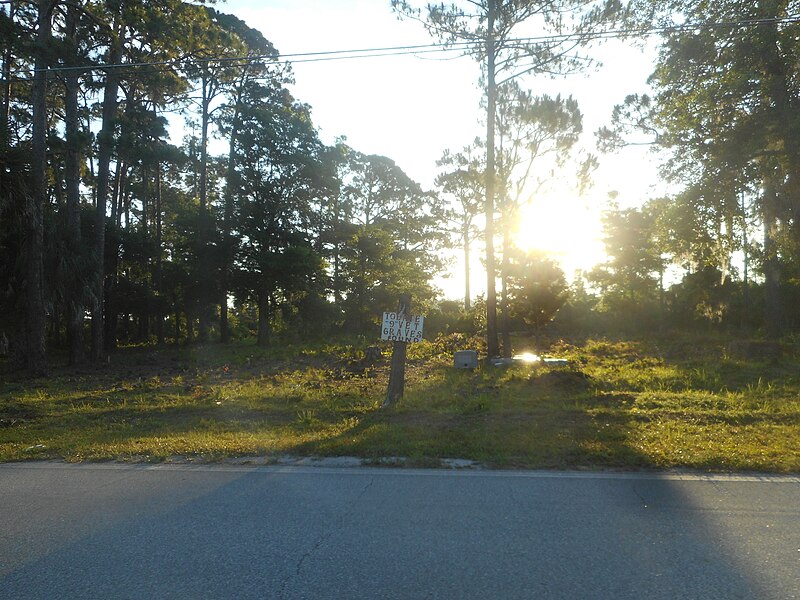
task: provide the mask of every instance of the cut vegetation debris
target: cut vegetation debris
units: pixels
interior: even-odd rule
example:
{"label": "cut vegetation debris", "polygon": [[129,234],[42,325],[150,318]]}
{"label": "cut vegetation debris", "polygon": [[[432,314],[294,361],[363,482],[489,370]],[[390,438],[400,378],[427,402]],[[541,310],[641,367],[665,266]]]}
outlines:
{"label": "cut vegetation debris", "polygon": [[[733,350],[745,346],[729,339],[674,336],[639,340],[590,339],[539,343],[538,353],[564,358],[568,365],[516,361],[507,368],[453,369],[453,348],[442,340],[410,346],[405,398],[394,410],[379,409],[387,385],[388,353],[374,361],[364,361],[363,347],[345,345],[264,349],[245,344],[200,346],[187,350],[140,348],[122,349],[109,366],[55,372],[50,379],[15,379],[5,364],[0,390],[0,461],[35,459],[161,461],[178,457],[211,461],[239,457],[356,456],[377,465],[391,457],[404,457],[408,464],[437,466],[452,456],[493,467],[740,470],[800,472],[800,363],[796,344],[783,344],[780,354],[762,355]],[[522,351],[528,340],[517,340]]]}

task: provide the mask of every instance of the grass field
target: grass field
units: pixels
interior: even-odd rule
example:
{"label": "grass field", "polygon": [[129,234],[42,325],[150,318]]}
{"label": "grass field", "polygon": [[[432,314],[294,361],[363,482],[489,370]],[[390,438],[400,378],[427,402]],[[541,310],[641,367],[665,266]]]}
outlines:
{"label": "grass field", "polygon": [[109,365],[69,370],[59,367],[48,380],[21,379],[0,362],[0,461],[36,459],[151,461],[178,460],[218,460],[226,457],[299,455],[312,456],[350,455],[377,460],[401,456],[404,464],[434,466],[444,457],[468,458],[494,467],[557,468],[676,468],[800,472],[800,347],[784,342],[782,356],[762,360],[738,356],[727,337],[672,336],[645,339],[552,341],[535,348],[521,338],[517,348],[569,359],[567,367],[517,365],[465,371],[451,368],[452,350],[465,347],[450,340],[410,345],[405,398],[397,408],[380,410],[388,379],[388,353],[372,366],[362,360],[365,345],[261,348],[246,344],[200,346],[189,349],[128,348],[115,355]]}

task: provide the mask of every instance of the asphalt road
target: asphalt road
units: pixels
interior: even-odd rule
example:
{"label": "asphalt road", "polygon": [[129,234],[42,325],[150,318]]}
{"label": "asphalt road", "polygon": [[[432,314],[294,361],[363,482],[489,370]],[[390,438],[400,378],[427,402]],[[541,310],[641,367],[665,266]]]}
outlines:
{"label": "asphalt road", "polygon": [[368,468],[74,465],[36,463],[0,465],[0,599],[218,598],[353,598],[698,599],[800,599],[800,477],[720,476],[374,469]]}

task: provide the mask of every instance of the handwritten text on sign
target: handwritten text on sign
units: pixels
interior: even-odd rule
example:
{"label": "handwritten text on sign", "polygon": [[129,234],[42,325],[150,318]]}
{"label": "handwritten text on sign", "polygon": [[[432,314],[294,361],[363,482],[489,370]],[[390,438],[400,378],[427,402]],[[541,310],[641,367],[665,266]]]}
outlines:
{"label": "handwritten text on sign", "polygon": [[408,317],[408,320],[402,318],[395,312],[384,312],[381,333],[381,339],[384,340],[407,342],[412,343],[422,341],[424,317],[412,315]]}

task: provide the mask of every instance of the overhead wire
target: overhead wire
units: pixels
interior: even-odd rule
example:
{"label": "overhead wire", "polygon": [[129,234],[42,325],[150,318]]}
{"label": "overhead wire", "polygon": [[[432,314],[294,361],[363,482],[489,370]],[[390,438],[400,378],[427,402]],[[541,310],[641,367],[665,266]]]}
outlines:
{"label": "overhead wire", "polygon": [[[198,57],[186,57],[170,60],[92,64],[76,66],[70,65],[49,66],[43,69],[25,68],[10,71],[9,75],[16,81],[29,81],[22,74],[33,75],[39,72],[62,73],[78,70],[82,73],[97,73],[107,75],[111,72],[133,72],[138,69],[152,67],[159,71],[167,71],[177,68],[189,68],[193,66],[216,64],[220,66],[244,66],[260,62],[288,65],[308,63],[443,53],[464,53],[483,46],[481,39],[457,42],[393,46],[279,54],[266,54],[226,57],[220,56]],[[730,21],[699,23],[689,23],[647,28],[629,28],[510,38],[503,41],[503,45],[528,44],[557,44],[570,41],[626,38],[712,29],[749,27],[767,24],[787,24],[800,23],[800,14],[791,16],[760,19],[743,19]]]}

